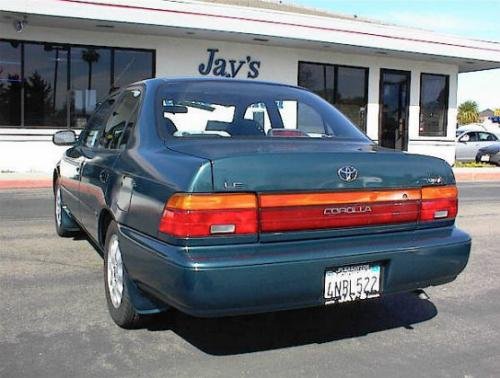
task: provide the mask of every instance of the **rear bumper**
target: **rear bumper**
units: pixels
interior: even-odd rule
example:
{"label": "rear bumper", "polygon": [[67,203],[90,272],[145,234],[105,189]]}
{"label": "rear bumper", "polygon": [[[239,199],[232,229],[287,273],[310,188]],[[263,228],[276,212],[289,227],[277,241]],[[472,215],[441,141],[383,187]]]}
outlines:
{"label": "rear bumper", "polygon": [[466,267],[471,247],[471,239],[467,234],[454,227],[450,227],[373,235],[302,241],[190,247],[174,246],[121,226],[120,230],[123,259],[129,276],[141,289],[159,300],[195,316],[219,316],[263,312],[323,305],[324,272],[330,268],[347,265],[376,262],[383,264],[382,293],[391,293],[412,290],[451,281]]}

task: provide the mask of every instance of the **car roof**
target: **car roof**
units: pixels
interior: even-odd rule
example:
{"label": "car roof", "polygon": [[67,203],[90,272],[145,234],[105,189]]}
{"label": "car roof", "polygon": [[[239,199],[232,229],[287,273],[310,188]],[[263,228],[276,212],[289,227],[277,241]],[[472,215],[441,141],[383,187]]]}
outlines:
{"label": "car roof", "polygon": [[307,90],[306,88],[299,87],[295,85],[288,84],[270,81],[250,79],[221,78],[213,77],[161,77],[157,78],[147,79],[137,83],[155,84],[164,83],[200,83],[204,82],[225,83],[232,83],[236,84],[240,83],[255,84],[260,84],[277,86],[293,88],[301,88]]}

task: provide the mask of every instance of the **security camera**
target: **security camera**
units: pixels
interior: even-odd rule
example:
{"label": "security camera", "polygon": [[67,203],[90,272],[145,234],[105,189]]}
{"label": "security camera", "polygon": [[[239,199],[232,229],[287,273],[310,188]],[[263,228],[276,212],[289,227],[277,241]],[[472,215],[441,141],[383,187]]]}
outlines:
{"label": "security camera", "polygon": [[25,26],[27,22],[26,20],[15,20],[13,26],[14,24],[14,29],[19,33],[23,31]]}

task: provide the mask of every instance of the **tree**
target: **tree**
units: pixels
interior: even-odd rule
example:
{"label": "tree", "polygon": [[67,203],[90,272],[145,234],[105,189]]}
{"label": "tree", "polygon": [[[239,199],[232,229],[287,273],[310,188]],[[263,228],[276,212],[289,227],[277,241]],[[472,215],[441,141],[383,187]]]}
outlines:
{"label": "tree", "polygon": [[89,91],[91,89],[92,71],[92,64],[98,62],[100,55],[94,48],[86,48],[88,49],[82,51],[81,56],[82,56],[82,60],[86,61],[89,67],[88,76],[88,87]]}
{"label": "tree", "polygon": [[479,117],[478,104],[474,101],[468,100],[459,105],[458,110],[457,120],[459,125],[469,124],[472,123],[479,122]]}
{"label": "tree", "polygon": [[494,111],[494,116],[500,116],[500,108],[496,108],[492,111]]}

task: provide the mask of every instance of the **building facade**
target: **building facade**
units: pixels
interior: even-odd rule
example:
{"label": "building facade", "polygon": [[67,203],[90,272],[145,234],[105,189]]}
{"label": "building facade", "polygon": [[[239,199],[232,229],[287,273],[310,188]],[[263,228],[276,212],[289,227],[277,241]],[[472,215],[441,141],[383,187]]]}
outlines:
{"label": "building facade", "polygon": [[441,157],[450,163],[454,161],[458,73],[500,67],[500,47],[494,43],[439,35],[435,33],[344,17],[314,15],[193,1],[72,0],[0,2],[0,171],[50,171],[64,149],[51,145],[51,135],[57,130],[65,128],[81,129],[97,103],[111,91],[132,82],[152,77],[195,76],[212,76],[274,81],[303,86],[315,92],[337,107],[371,138],[382,146]]}

